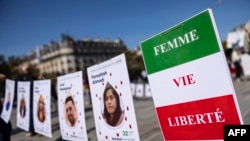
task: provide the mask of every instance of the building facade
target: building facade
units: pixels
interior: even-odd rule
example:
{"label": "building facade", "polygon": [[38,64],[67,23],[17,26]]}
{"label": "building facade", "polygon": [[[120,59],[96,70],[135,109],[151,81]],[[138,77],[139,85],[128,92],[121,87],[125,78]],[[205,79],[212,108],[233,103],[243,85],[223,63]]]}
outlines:
{"label": "building facade", "polygon": [[116,39],[112,41],[108,39],[101,40],[98,38],[91,40],[89,38],[85,38],[81,40],[74,40],[71,36],[67,35],[62,35],[59,43],[53,41],[48,44],[38,48],[36,50],[32,51],[25,57],[26,63],[29,63],[34,66],[39,70],[41,74],[46,73],[50,73],[63,74],[75,72],[81,70],[86,70],[87,67],[94,65],[111,58],[128,50],[126,46],[121,39]]}
{"label": "building facade", "polygon": [[232,47],[236,46],[240,48],[243,48],[241,49],[245,51],[243,52],[250,53],[250,21],[249,21],[245,24],[243,24],[239,26],[234,28],[233,30],[228,33],[227,40],[227,49],[234,48]]}

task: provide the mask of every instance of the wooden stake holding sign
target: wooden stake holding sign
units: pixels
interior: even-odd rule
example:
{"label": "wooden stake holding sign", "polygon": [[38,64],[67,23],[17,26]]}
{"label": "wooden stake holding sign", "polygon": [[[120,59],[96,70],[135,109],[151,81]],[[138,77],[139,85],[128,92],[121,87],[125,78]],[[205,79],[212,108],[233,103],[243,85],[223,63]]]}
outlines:
{"label": "wooden stake holding sign", "polygon": [[223,128],[225,124],[242,124],[242,120],[234,89],[219,36],[211,9],[207,9],[183,22],[146,40],[141,42],[141,47],[151,89],[155,107],[164,138],[166,140],[198,140],[223,139]]}

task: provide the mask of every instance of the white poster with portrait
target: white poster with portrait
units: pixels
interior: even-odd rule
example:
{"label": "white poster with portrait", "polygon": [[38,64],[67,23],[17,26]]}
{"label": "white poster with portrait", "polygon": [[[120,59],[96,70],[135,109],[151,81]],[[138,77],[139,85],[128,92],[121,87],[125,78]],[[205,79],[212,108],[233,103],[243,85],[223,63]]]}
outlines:
{"label": "white poster with portrait", "polygon": [[58,102],[58,106],[60,129],[62,136],[63,139],[70,140],[88,141],[86,126],[85,119],[85,113],[83,92],[83,82],[82,71],[81,71],[73,73],[57,77]]}
{"label": "white poster with portrait", "polygon": [[30,109],[30,92],[31,82],[27,81],[18,81],[17,84],[17,110],[16,108],[17,114],[17,127],[18,127],[26,131],[29,131]]}
{"label": "white poster with portrait", "polygon": [[33,86],[33,108],[34,128],[35,132],[45,136],[48,137],[52,138],[51,119],[51,80],[35,80]]}
{"label": "white poster with portrait", "polygon": [[11,115],[13,102],[14,96],[15,81],[8,79],[6,79],[5,82],[6,82],[5,87],[5,96],[4,100],[3,107],[1,115],[1,118],[7,123],[9,122]]}
{"label": "white poster with portrait", "polygon": [[136,141],[140,140],[139,137],[134,107],[133,100],[131,92],[131,87],[129,79],[125,55],[121,54],[111,59],[96,65],[87,68],[89,84],[90,84],[91,97],[93,106],[94,117],[95,121],[96,133],[99,141],[110,140],[108,141],[117,140],[125,140]]}

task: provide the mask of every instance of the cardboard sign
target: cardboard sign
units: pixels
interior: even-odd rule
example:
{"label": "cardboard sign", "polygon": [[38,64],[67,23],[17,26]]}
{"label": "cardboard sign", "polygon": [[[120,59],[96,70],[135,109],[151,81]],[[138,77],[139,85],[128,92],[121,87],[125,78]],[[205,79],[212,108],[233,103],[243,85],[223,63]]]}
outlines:
{"label": "cardboard sign", "polygon": [[99,141],[110,140],[108,141],[113,141],[119,140],[123,141],[127,140],[134,141],[138,141],[139,137],[133,102],[131,91],[131,85],[129,80],[125,56],[126,55],[122,54],[111,59],[96,65],[87,68],[89,84],[90,84],[91,98],[92,100],[96,131],[97,136]]}
{"label": "cardboard sign", "polygon": [[165,140],[198,140],[223,139],[223,128],[225,124],[242,124],[242,119],[230,74],[228,68],[211,9],[206,9],[200,13],[177,25],[150,38],[141,42],[141,47],[150,85],[155,106],[161,129]]}
{"label": "cardboard sign", "polygon": [[1,116],[2,119],[7,123],[9,122],[11,115],[12,107],[13,103],[14,95],[15,82],[13,80],[7,79],[4,81],[6,82],[5,89],[5,97],[2,111]]}
{"label": "cardboard sign", "polygon": [[52,138],[51,119],[51,80],[37,80],[32,83],[34,83],[33,88],[33,110],[34,128],[35,132],[48,137]]}
{"label": "cardboard sign", "polygon": [[83,82],[82,71],[81,71],[73,73],[62,76],[57,77],[57,81],[58,99],[58,107],[60,128],[63,140],[64,139],[68,140],[72,140],[87,141],[88,140],[86,127],[84,101],[83,94]]}

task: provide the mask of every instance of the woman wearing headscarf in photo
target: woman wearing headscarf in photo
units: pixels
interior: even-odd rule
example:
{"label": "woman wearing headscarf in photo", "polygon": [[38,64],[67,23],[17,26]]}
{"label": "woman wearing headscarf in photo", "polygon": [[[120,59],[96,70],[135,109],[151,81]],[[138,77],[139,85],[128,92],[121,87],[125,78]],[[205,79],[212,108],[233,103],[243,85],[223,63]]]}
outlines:
{"label": "woman wearing headscarf in photo", "polygon": [[106,87],[103,94],[104,112],[104,118],[109,125],[114,127],[120,125],[124,117],[124,113],[121,108],[121,105],[119,96],[117,92],[110,84],[111,83],[107,83]]}

